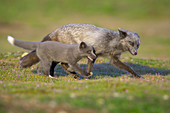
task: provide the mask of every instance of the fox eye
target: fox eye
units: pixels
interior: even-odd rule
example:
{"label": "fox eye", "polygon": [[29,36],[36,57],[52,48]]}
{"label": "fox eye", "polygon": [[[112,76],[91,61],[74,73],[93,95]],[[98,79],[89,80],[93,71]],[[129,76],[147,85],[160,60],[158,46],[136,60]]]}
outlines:
{"label": "fox eye", "polygon": [[129,44],[132,46],[134,46],[134,42],[129,41]]}

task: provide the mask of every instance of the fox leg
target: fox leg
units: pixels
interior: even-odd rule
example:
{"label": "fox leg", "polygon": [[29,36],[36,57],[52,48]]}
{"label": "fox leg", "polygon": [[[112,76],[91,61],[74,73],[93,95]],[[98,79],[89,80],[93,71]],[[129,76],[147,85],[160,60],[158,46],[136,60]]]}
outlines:
{"label": "fox leg", "polygon": [[67,73],[73,76],[74,76],[75,79],[80,77],[79,76],[75,71],[69,71],[68,67],[69,69],[69,65],[66,63],[61,63],[61,65],[65,70]]}
{"label": "fox leg", "polygon": [[50,69],[51,63],[49,62],[44,62],[42,63],[43,65],[44,74],[48,76],[50,75]]}
{"label": "fox leg", "polygon": [[40,63],[37,67],[37,73],[39,74],[43,74],[43,66],[41,60]]}
{"label": "fox leg", "polygon": [[80,74],[84,77],[89,77],[93,74],[89,73],[88,73],[81,68],[76,64],[69,64],[69,67],[74,70]]}
{"label": "fox leg", "polygon": [[125,64],[119,60],[119,56],[111,56],[111,61],[109,62],[113,65],[114,65],[119,68],[127,71],[132,74],[135,78],[141,78],[131,67]]}
{"label": "fox leg", "polygon": [[54,62],[54,60],[51,64],[50,69],[50,74],[53,78],[54,76],[54,70],[55,66],[60,62]]}
{"label": "fox leg", "polygon": [[93,72],[92,71],[93,66],[95,62],[95,60],[97,59],[97,58],[92,61],[88,59],[87,68],[87,73]]}
{"label": "fox leg", "polygon": [[33,51],[26,55],[27,56],[21,57],[20,62],[21,67],[24,68],[30,67],[34,64],[35,64],[39,62],[39,59],[36,54],[36,50],[33,50]]}

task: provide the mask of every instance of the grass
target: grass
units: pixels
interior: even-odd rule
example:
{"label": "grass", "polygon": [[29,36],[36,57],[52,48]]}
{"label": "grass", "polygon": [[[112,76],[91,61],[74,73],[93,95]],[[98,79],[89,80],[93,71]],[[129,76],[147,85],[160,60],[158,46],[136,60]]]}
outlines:
{"label": "grass", "polygon": [[146,0],[140,1],[142,0],[130,0],[126,1],[110,0],[101,1],[95,0],[92,1],[88,0],[84,1],[80,0],[71,0],[67,1],[57,0],[59,1],[53,0],[43,0],[40,2],[37,0],[21,0],[23,1],[18,0],[12,1],[13,0],[4,1],[0,0],[0,14],[1,12],[0,19],[1,17],[0,22],[3,23],[7,24],[20,21],[23,22],[27,22],[33,25],[41,25],[37,23],[39,23],[43,24],[44,19],[45,20],[56,21],[63,18],[67,17],[67,15],[79,14],[90,15],[100,15],[105,14],[113,16],[117,16],[119,17],[132,19],[153,18],[160,18],[164,17],[169,18],[170,16],[169,9],[169,4],[170,2],[167,0],[162,0],[161,2],[153,0],[148,1]]}
{"label": "grass", "polygon": [[[14,0],[0,0],[0,70],[0,113],[6,113],[10,112],[15,113],[41,113],[45,112],[70,113],[149,113],[170,113],[169,103],[170,104],[170,52],[168,52],[170,47],[170,34],[169,30],[170,22],[169,23],[170,13],[169,0],[163,0],[159,1],[151,0],[128,0],[124,1],[116,0],[105,0],[101,1],[97,0],[71,0],[67,1],[59,0]],[[11,46],[6,39],[7,35],[11,35],[18,39],[28,41],[39,41],[46,35],[62,25],[68,24],[71,23],[86,23],[93,24],[100,27],[117,30],[117,28],[124,28],[138,33],[140,37],[141,43],[137,56],[133,57],[128,54],[124,54],[121,59],[124,62],[129,65],[140,75],[145,79],[137,79],[131,78],[131,75],[125,71],[116,68],[108,63],[110,59],[106,58],[99,58],[93,68],[93,76],[89,79],[80,78],[76,80],[72,77],[67,75],[63,70],[59,64],[55,70],[56,79],[51,79],[48,77],[36,74],[36,65],[35,65],[27,69],[20,69],[19,60],[20,57],[23,52],[15,52],[18,51],[22,51],[24,50]],[[87,61],[84,59],[79,62],[81,67],[85,69]]]}
{"label": "grass", "polygon": [[[170,49],[170,38],[169,28],[170,24],[169,20],[170,16],[169,11],[170,9],[168,0],[161,0],[161,2],[153,0],[148,1],[144,0],[129,0],[125,1],[113,0],[106,0],[102,1],[94,0],[93,1],[89,0],[81,1],[83,0],[71,0],[67,1],[59,0],[43,0],[40,2],[37,0],[14,0],[16,1],[8,0],[6,1],[0,0],[0,40],[0,53],[13,52],[18,50],[20,51],[23,49],[14,48],[8,43],[6,39],[7,35],[11,35],[18,39],[32,41],[39,41],[45,36],[59,27],[66,24],[73,23],[86,23],[93,24],[97,26],[115,30],[116,32],[118,28],[127,29],[138,33],[140,37],[141,41],[141,45],[137,57],[141,58],[144,57],[152,58],[154,57],[169,58],[170,52],[166,52]],[[147,49],[151,47],[153,49]]]}
{"label": "grass", "polygon": [[[106,113],[117,113],[121,112],[132,113],[132,112],[139,113],[168,113],[170,110],[169,106],[170,102],[169,99],[170,93],[169,85],[170,87],[170,66],[169,68],[170,61],[165,59],[159,60],[148,59],[132,58],[127,57],[122,59],[122,61],[133,67],[144,79],[135,79],[130,77],[129,73],[118,69],[108,64],[109,59],[105,58],[99,58],[94,66],[93,75],[91,79],[79,78],[81,79],[75,79],[70,76],[66,76],[66,74],[59,65],[55,70],[55,75],[58,76],[54,79],[41,75],[37,75],[36,70],[36,64],[29,69],[20,69],[19,63],[18,61],[22,52],[15,52],[17,53],[0,54],[0,69],[1,67],[0,76],[0,112],[4,113],[7,112],[12,112],[16,113],[21,112],[37,112],[35,113],[44,112],[60,112],[79,113],[83,113],[87,112],[92,113],[99,113],[97,112]],[[86,60],[84,59],[79,62],[84,69]]]}

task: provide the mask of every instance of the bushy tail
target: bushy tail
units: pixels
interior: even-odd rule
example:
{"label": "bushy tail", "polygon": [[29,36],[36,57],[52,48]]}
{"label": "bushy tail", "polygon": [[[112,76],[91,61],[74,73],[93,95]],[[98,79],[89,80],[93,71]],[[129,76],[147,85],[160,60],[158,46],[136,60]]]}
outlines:
{"label": "bushy tail", "polygon": [[23,48],[23,49],[32,50],[36,49],[37,47],[41,42],[36,42],[24,41],[18,40],[10,36],[8,36],[7,39],[10,44]]}

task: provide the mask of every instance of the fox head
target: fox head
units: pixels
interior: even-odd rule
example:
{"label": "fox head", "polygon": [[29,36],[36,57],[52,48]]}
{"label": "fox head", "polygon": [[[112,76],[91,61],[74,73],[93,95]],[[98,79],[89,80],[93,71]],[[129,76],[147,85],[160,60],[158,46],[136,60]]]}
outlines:
{"label": "fox head", "polygon": [[121,46],[122,46],[124,51],[128,51],[133,55],[137,55],[137,51],[140,45],[140,39],[138,34],[133,32],[130,32],[130,31],[119,28],[118,30],[119,32]]}
{"label": "fox head", "polygon": [[80,53],[82,57],[86,57],[90,60],[92,61],[97,58],[96,57],[95,51],[93,47],[93,46],[90,45],[84,42],[81,42],[79,45],[79,47]]}

